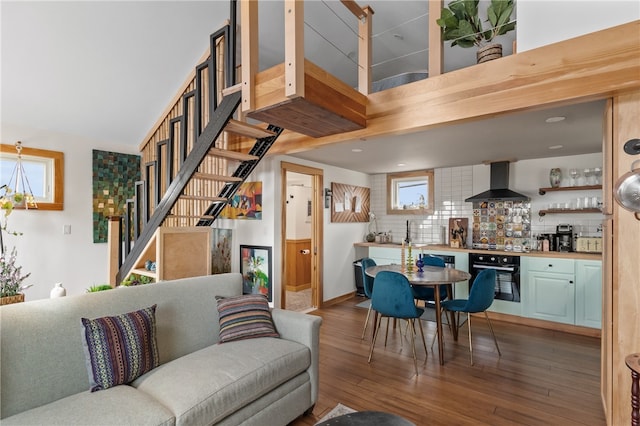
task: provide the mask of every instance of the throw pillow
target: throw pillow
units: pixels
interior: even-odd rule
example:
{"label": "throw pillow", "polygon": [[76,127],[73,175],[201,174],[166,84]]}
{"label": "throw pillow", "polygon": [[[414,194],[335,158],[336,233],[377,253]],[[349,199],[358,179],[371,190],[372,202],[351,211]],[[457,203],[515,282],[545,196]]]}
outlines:
{"label": "throw pillow", "polygon": [[280,337],[276,330],[272,320],[271,314],[266,296],[258,294],[245,295],[226,298],[220,296],[216,296],[219,315],[219,323],[220,327],[219,342],[223,343],[237,340],[261,337]]}
{"label": "throw pillow", "polygon": [[102,390],[118,385],[127,384],[159,365],[159,358],[156,337],[156,329],[155,312],[157,304],[147,308],[124,314],[93,319],[82,318],[83,331],[83,343],[90,383],[91,392]]}

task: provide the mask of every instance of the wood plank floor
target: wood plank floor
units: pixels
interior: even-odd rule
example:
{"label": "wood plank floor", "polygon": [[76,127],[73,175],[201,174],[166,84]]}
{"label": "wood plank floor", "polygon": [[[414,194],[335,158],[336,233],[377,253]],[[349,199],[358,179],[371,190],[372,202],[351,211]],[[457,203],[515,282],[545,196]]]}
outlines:
{"label": "wood plank floor", "polygon": [[320,349],[320,387],[319,398],[312,415],[302,417],[293,422],[293,426],[312,425],[339,403],[360,411],[375,410],[395,413],[419,425],[605,425],[599,389],[600,355],[600,339],[493,321],[494,328],[502,354],[499,358],[484,317],[472,317],[474,366],[470,365],[469,358],[467,325],[462,325],[458,342],[454,341],[445,325],[445,366],[438,364],[437,343],[431,351],[430,346],[436,323],[423,322],[429,352],[426,361],[421,341],[417,341],[419,375],[415,377],[410,344],[405,340],[401,348],[401,333],[390,330],[388,343],[385,349],[383,335],[379,335],[371,364],[367,363],[371,335],[369,327],[365,340],[360,339],[367,310],[356,307],[364,298],[356,297],[338,305],[311,312],[322,317]]}

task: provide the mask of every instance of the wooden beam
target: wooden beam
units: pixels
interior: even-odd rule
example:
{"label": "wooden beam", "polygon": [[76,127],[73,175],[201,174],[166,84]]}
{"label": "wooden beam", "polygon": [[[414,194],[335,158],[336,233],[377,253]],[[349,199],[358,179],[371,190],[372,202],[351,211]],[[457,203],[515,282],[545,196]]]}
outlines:
{"label": "wooden beam", "polygon": [[364,11],[365,13],[365,17],[359,19],[359,23],[358,27],[359,31],[358,56],[358,78],[359,92],[365,95],[371,94],[371,80],[372,44],[371,38],[373,21],[372,21],[374,12],[372,8],[366,7]]}
{"label": "wooden beam", "polygon": [[637,35],[640,31],[640,20],[575,38],[440,75],[369,95],[367,109],[367,128],[313,139],[290,131],[283,133],[270,151],[269,155],[301,152],[332,144],[377,136],[410,133],[444,125],[486,118],[513,112],[551,107],[606,98],[617,94],[640,89],[640,45]]}
{"label": "wooden beam", "polygon": [[442,32],[440,27],[436,22],[440,17],[443,6],[443,0],[430,0],[428,3],[428,39],[429,41],[428,46],[429,50],[428,59],[428,73],[429,77],[433,77],[443,73],[443,47]]}
{"label": "wooden beam", "polygon": [[284,25],[285,27],[285,96],[289,98],[305,97],[304,74],[305,71],[304,66],[305,59],[304,46],[304,0],[286,0],[284,5],[285,9]]}
{"label": "wooden beam", "polygon": [[112,287],[116,287],[119,283],[115,280],[120,266],[121,258],[120,254],[122,237],[121,226],[121,218],[118,216],[110,216],[108,219],[108,272],[107,283]]}
{"label": "wooden beam", "polygon": [[363,8],[358,5],[356,1],[350,0],[341,0],[341,1],[346,8],[355,16],[359,19],[361,19],[367,15],[366,8]]}
{"label": "wooden beam", "polygon": [[258,0],[241,0],[241,58],[242,96],[241,111],[245,113],[254,109],[255,97],[255,77],[259,66],[258,61]]}

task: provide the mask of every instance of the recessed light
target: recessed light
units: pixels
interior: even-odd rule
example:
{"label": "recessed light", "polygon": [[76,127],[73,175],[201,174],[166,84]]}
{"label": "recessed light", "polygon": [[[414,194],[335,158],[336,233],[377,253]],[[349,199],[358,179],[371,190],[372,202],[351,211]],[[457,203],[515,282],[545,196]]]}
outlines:
{"label": "recessed light", "polygon": [[358,153],[363,151],[362,149],[358,148],[353,148],[351,151],[355,153]]}
{"label": "recessed light", "polygon": [[563,148],[563,145],[552,145],[554,146],[549,146],[548,149],[553,150],[555,150]]}
{"label": "recessed light", "polygon": [[404,163],[398,163],[397,166],[400,167],[406,166],[406,164]]}
{"label": "recessed light", "polygon": [[546,123],[554,123],[563,121],[567,118],[563,116],[552,116],[554,117],[550,117],[545,120]]}

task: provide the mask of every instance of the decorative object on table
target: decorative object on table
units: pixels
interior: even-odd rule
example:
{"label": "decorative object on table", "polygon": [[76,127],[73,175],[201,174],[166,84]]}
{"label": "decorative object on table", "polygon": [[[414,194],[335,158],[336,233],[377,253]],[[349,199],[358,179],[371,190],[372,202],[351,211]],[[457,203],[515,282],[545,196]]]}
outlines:
{"label": "decorative object on table", "polygon": [[406,265],[406,269],[408,273],[412,273],[413,271],[414,261],[412,255],[412,244],[410,241],[408,245],[407,256]]}
{"label": "decorative object on table", "polygon": [[443,40],[452,40],[451,46],[459,46],[463,48],[478,47],[477,58],[477,64],[502,57],[502,44],[492,42],[495,38],[515,29],[516,21],[510,19],[514,6],[513,0],[492,0],[487,8],[487,20],[490,24],[490,28],[483,28],[482,19],[479,15],[478,6],[479,0],[455,0],[441,10],[441,17],[435,21],[443,30],[442,36]]}
{"label": "decorative object on table", "polygon": [[450,218],[449,223],[450,247],[455,248],[467,248],[468,223],[468,218]]}
{"label": "decorative object on table", "polygon": [[22,302],[24,301],[24,296],[23,291],[33,285],[22,285],[23,281],[31,275],[31,273],[22,274],[22,266],[16,266],[16,259],[17,251],[15,247],[9,253],[3,252],[0,256],[0,305]]}
{"label": "decorative object on table", "polygon": [[243,182],[238,189],[229,202],[224,208],[220,214],[219,218],[254,220],[262,220],[262,181],[256,181],[254,182]]}
{"label": "decorative object on table", "polygon": [[406,265],[405,260],[406,262],[405,246],[405,242],[403,239],[401,249],[401,259],[400,263],[401,267],[401,271],[404,272],[405,270]]}
{"label": "decorative object on table", "polygon": [[141,179],[140,156],[99,150],[92,150],[93,194],[93,243],[107,243],[107,232],[108,216],[124,215],[126,200],[135,197],[135,182]]}
{"label": "decorative object on table", "polygon": [[551,187],[556,188],[560,186],[560,183],[562,179],[562,173],[560,168],[552,168],[550,171],[549,175],[549,179]]}
{"label": "decorative object on table", "polygon": [[[335,222],[348,223],[374,221],[376,228],[376,236],[377,234],[377,223],[375,223],[375,214],[372,219],[370,212],[370,188],[331,182],[331,222]],[[369,232],[372,232],[370,228]]]}
{"label": "decorative object on table", "polygon": [[622,207],[632,212],[634,212],[636,219],[640,220],[640,160],[635,160],[631,166],[631,171],[627,172],[618,179],[614,187],[614,198]]}
{"label": "decorative object on table", "polygon": [[62,297],[66,296],[66,290],[62,285],[62,283],[55,283],[54,286],[50,292],[50,298],[55,298]]}
{"label": "decorative object on table", "polygon": [[272,285],[271,278],[272,272],[271,247],[246,245],[240,245],[240,269],[243,279],[243,294],[262,294],[266,296],[269,302],[272,302]]}
{"label": "decorative object on table", "polygon": [[420,273],[424,272],[423,269],[424,264],[422,259],[422,255],[420,254],[417,259],[416,261],[416,265],[418,269],[418,271],[416,272]]}

